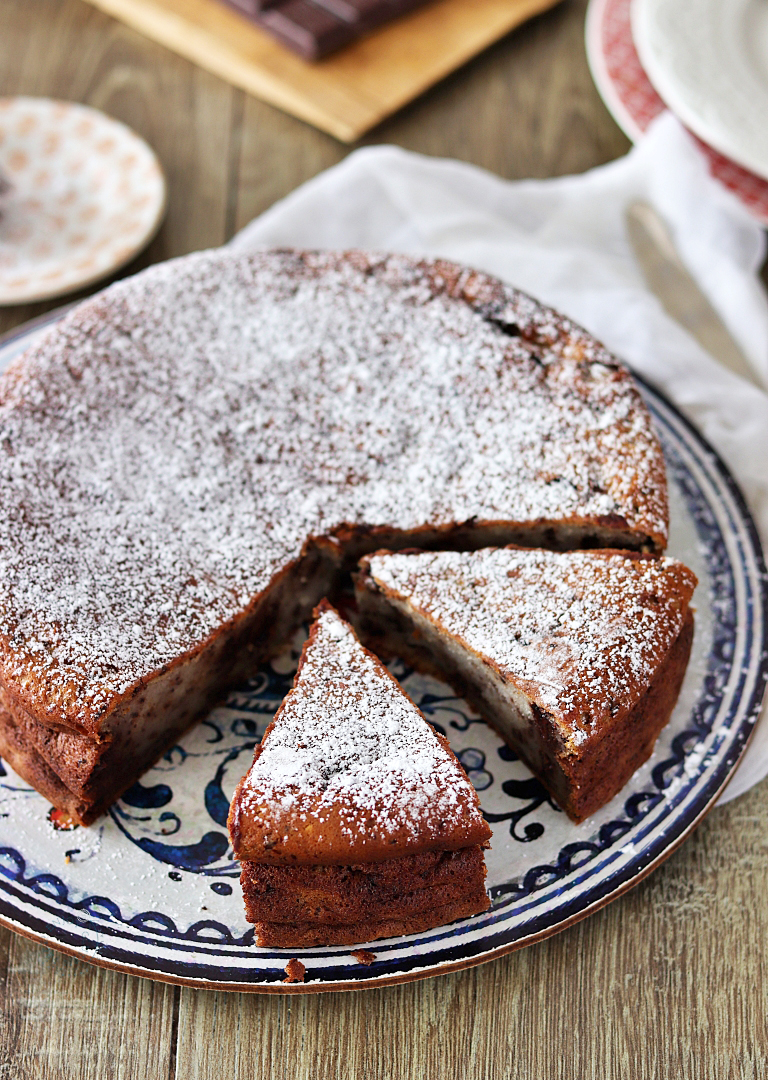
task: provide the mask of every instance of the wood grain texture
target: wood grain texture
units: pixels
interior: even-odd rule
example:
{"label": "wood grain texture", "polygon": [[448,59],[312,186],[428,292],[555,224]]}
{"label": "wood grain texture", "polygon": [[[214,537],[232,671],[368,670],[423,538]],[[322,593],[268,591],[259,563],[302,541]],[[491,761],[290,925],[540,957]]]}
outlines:
{"label": "wood grain texture", "polygon": [[[242,106],[242,93],[77,0],[34,0],[0,0],[0,94],[43,95],[84,102],[126,122],[153,146],[165,171],[170,193],[166,219],[152,245],[117,275],[123,277],[151,263],[200,248],[220,245],[227,238],[233,142],[236,138],[236,113]],[[87,295],[93,289],[51,302],[0,310],[0,331],[72,299]]]}
{"label": "wood grain texture", "polygon": [[310,64],[289,52],[253,23],[214,0],[88,0],[97,7],[248,92],[349,143],[522,22],[560,0],[436,0],[406,17],[400,18],[320,62]]}
{"label": "wood grain texture", "polygon": [[168,1078],[175,1045],[171,1038],[179,990],[168,985],[130,978],[86,965],[0,929],[0,1077],[21,1080],[76,1080],[83,1078],[131,1077]]}
{"label": "wood grain texture", "polygon": [[[355,994],[285,998],[194,992],[109,973],[49,951],[0,929],[0,1080],[444,1080],[758,1080],[768,1074],[768,979],[763,955],[768,934],[768,783],[711,816],[677,854],[634,891],[560,936],[489,965],[426,982]],[[349,151],[335,140],[216,79],[79,0],[0,0],[0,94],[27,93],[69,98],[99,107],[136,128],[157,149],[170,180],[169,217],[149,250],[120,276],[157,260],[221,242],[259,212]],[[390,141],[410,149],[468,160],[510,178],[578,172],[624,153],[628,146],[594,92],[583,55],[584,0],[567,1],[524,26],[383,124],[364,141]],[[0,310],[0,331],[53,307],[55,303]]]}
{"label": "wood grain texture", "polygon": [[426,1080],[442,1076],[483,1080],[657,1080],[661,1077],[701,1078],[762,1077],[768,1072],[768,1040],[763,942],[768,925],[768,905],[763,884],[768,867],[764,828],[768,806],[768,784],[711,815],[689,842],[644,884],[606,909],[555,938],[491,964],[424,983],[347,995],[253,998],[181,990],[176,1075],[194,1080],[217,1076],[263,1080],[267,1077]]}

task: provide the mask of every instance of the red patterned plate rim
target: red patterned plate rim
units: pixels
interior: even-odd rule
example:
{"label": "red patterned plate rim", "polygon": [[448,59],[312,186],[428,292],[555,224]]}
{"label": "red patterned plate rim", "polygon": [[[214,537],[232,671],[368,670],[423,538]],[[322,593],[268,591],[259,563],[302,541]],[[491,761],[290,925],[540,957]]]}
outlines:
{"label": "red patterned plate rim", "polygon": [[[633,142],[637,142],[654,118],[665,110],[666,106],[653,87],[640,62],[632,36],[630,11],[632,0],[589,0],[586,25],[586,44],[589,66],[599,93],[617,123]],[[695,140],[708,159],[711,173],[729,190],[733,192],[754,217],[764,225],[768,225],[768,182],[736,164],[693,135]]]}

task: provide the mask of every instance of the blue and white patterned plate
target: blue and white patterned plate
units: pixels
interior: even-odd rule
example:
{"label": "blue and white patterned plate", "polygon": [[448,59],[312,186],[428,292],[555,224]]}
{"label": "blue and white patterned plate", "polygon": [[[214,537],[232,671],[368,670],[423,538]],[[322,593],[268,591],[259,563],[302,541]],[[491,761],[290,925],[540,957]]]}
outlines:
{"label": "blue and white patterned plate", "polygon": [[[92,828],[59,829],[46,801],[0,762],[0,921],[18,932],[86,960],[139,975],[196,986],[249,991],[309,991],[346,989],[412,980],[482,962],[557,932],[618,896],[670,854],[704,816],[734,770],[752,731],[768,674],[765,567],[757,535],[740,493],[722,463],[680,415],[651,389],[645,389],[668,461],[672,524],[669,550],[698,573],[694,649],[679,702],[651,757],[613,801],[579,827],[570,822],[498,736],[443,685],[395,663],[394,672],[431,722],[446,734],[479,793],[494,835],[487,861],[492,908],[487,913],[422,934],[372,943],[375,962],[363,967],[347,946],[288,951],[256,948],[247,922],[226,829],[227,802],[251,760],[253,749],[291,683],[301,641],[229,697],[175,747]],[[56,314],[0,342],[0,369],[29,345]],[[307,966],[304,984],[284,986],[286,962],[295,955]]]}

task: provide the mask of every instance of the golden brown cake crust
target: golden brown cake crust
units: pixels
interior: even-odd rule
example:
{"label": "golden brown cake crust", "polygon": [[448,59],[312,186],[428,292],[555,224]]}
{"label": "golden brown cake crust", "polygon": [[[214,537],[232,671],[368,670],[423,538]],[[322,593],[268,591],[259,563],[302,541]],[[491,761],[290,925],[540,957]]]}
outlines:
{"label": "golden brown cake crust", "polygon": [[250,771],[239,784],[231,804],[229,826],[235,854],[242,864],[241,878],[248,920],[254,923],[257,943],[284,947],[365,942],[380,937],[415,932],[484,910],[490,905],[484,889],[485,868],[482,847],[491,836],[476,793],[444,738],[436,733],[380,661],[360,644],[351,628],[325,600],[317,609],[292,688],[265,734]]}
{"label": "golden brown cake crust", "polygon": [[491,905],[486,896],[484,901],[472,899],[455,901],[429,911],[401,919],[387,919],[366,921],[348,926],[335,926],[321,927],[311,924],[258,923],[254,925],[254,940],[260,947],[295,948],[307,948],[331,945],[356,945],[382,939],[416,934],[482,913]]}
{"label": "golden brown cake crust", "polygon": [[381,596],[391,607],[423,617],[441,635],[453,639],[523,693],[530,702],[553,717],[563,744],[575,755],[595,731],[606,732],[646,690],[681,631],[697,581],[695,575],[677,559],[623,551],[555,552],[509,546],[502,549],[489,548],[474,552],[379,552],[362,559],[356,581],[359,605],[364,609],[370,596]]}
{"label": "golden brown cake crust", "polygon": [[477,846],[454,852],[435,852],[396,858],[380,863],[330,867],[289,867],[243,862],[241,879],[248,921],[254,922],[257,944],[264,946],[291,947],[332,944],[359,944],[379,938],[418,932],[487,910],[491,906],[484,887],[485,871],[482,849]]}
{"label": "golden brown cake crust", "polygon": [[229,814],[229,827],[236,858],[268,863],[309,866],[383,862],[399,855],[455,850],[485,843],[491,836],[475,791],[444,737],[434,730],[377,657],[362,647],[350,627],[325,600],[317,609],[292,688],[263,737],[252,766],[236,789]]}
{"label": "golden brown cake crust", "polygon": [[[51,768],[25,734],[14,722],[9,713],[0,710],[0,758],[7,762],[16,773],[59,809],[70,815],[81,824],[90,824],[93,819],[90,810],[90,805],[77,796],[64,785],[59,777]],[[102,812],[100,807],[96,813]]]}
{"label": "golden brown cake crust", "polygon": [[694,628],[694,614],[688,610],[680,633],[650,685],[633,708],[617,719],[605,738],[588,746],[576,761],[564,763],[564,771],[569,783],[561,789],[559,795],[564,809],[575,822],[583,821],[621,790],[633,774],[652,755],[657,738],[668,721],[677,701],[690,657]]}
{"label": "golden brown cake crust", "polygon": [[689,605],[696,582],[695,575],[675,559],[612,551],[556,553],[510,547],[469,553],[382,552],[362,560],[356,585],[363,636],[383,655],[396,654],[408,662],[451,683],[518,752],[574,820],[581,821],[614,795],[649,755],[677,700],[690,653],[694,621]]}

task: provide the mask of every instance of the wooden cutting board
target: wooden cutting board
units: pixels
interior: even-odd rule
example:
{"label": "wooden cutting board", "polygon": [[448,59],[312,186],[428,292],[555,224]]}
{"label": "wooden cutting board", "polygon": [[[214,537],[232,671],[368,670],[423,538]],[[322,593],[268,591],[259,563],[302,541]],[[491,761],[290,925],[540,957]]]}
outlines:
{"label": "wooden cutting board", "polygon": [[216,0],[88,0],[98,8],[231,83],[346,142],[350,143],[528,18],[553,6],[560,0],[435,0],[425,8],[399,19],[321,62],[310,64],[293,55],[241,15]]}

